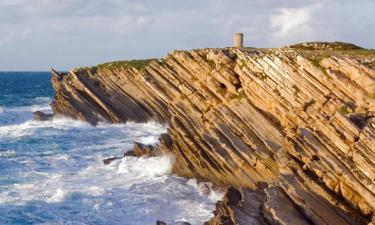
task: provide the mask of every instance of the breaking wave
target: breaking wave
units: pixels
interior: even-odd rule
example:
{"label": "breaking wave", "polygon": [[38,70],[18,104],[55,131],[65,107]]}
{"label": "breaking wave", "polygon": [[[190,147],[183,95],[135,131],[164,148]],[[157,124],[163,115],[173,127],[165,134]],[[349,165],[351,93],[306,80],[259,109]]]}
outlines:
{"label": "breaking wave", "polygon": [[50,121],[32,121],[32,112],[38,110],[50,112],[49,104],[50,98],[34,98],[32,106],[7,108],[3,106],[0,110],[0,175],[0,216],[0,224],[117,224],[140,225],[155,224],[155,220],[162,220],[172,224],[178,224],[185,220],[193,225],[202,223],[211,217],[215,202],[222,197],[222,193],[213,190],[209,183],[198,184],[195,180],[186,180],[170,174],[174,161],[173,156],[145,158],[126,157],[104,166],[102,160],[109,157],[122,156],[125,151],[131,149],[134,140],[145,144],[156,144],[161,133],[166,132],[166,127],[153,122],[142,124],[131,123],[114,125],[103,123],[95,127],[85,123],[66,118],[56,118]]}

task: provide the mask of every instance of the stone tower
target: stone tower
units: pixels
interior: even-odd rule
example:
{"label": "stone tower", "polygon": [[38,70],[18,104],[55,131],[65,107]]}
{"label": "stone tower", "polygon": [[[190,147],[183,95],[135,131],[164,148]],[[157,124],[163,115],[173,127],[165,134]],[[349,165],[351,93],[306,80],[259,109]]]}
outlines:
{"label": "stone tower", "polygon": [[234,37],[234,47],[239,48],[243,48],[243,33],[236,33]]}

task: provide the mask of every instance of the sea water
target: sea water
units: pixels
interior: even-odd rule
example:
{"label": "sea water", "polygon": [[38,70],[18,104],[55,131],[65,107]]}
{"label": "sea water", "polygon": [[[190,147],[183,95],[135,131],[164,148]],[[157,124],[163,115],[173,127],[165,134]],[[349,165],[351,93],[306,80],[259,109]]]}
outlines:
{"label": "sea water", "polygon": [[50,121],[34,121],[32,112],[38,110],[51,113],[49,105],[54,93],[50,83],[50,73],[9,73],[1,72],[0,77],[0,224],[108,224],[141,225],[155,224],[155,220],[162,220],[170,224],[180,224],[185,221],[195,225],[201,224],[212,216],[215,202],[221,198],[223,194],[211,190],[208,184],[198,184],[193,180],[187,180],[172,175],[171,170],[174,160],[173,156],[145,158],[126,157],[104,166],[102,160],[109,157],[122,156],[124,152],[131,149],[134,140],[145,144],[156,144],[160,134],[166,131],[166,126],[151,122],[143,124],[131,123],[114,125],[103,123],[95,127],[86,123],[66,118],[57,118]]}

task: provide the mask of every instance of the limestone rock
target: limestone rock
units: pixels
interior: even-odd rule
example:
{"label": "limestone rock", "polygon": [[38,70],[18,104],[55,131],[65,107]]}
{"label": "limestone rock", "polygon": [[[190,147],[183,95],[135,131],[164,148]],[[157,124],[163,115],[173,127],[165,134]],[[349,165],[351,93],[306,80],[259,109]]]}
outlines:
{"label": "limestone rock", "polygon": [[[141,143],[135,142],[133,148],[132,152],[131,154],[137,157],[146,156],[151,156],[153,154],[154,150],[154,146],[150,145],[146,145]],[[125,153],[128,155],[131,153]]]}
{"label": "limestone rock", "polygon": [[240,192],[230,191],[235,197],[229,197],[218,203],[215,216],[208,224],[369,224],[375,211],[375,69],[372,65],[375,60],[375,51],[342,44],[318,43],[303,46],[277,49],[249,49],[245,48],[199,49],[188,51],[174,51],[164,58],[152,61],[142,67],[129,67],[129,63],[76,69],[66,73],[53,72],[52,82],[56,92],[52,105],[55,114],[68,116],[95,124],[101,120],[116,123],[131,121],[139,122],[156,121],[169,125],[168,133],[162,135],[156,149],[138,144],[134,148],[134,155],[165,154],[174,154],[176,160],[174,172],[182,176],[195,178],[223,186],[231,186]]}

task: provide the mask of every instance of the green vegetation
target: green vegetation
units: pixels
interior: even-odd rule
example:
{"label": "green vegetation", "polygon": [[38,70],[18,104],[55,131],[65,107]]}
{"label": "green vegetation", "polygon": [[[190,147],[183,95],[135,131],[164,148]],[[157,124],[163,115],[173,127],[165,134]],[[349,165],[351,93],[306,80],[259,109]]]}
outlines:
{"label": "green vegetation", "polygon": [[239,64],[241,70],[246,67],[246,64],[244,60],[241,60],[240,62],[240,66]]}
{"label": "green vegetation", "polygon": [[291,48],[306,50],[354,50],[363,49],[363,48],[356,45],[350,43],[338,42],[307,42],[305,43],[301,43],[289,46]]}
{"label": "green vegetation", "polygon": [[353,44],[340,42],[305,42],[307,43],[302,43],[289,46],[300,54],[304,57],[310,60],[313,65],[318,68],[322,69],[323,73],[326,70],[319,64],[322,59],[329,58],[335,56],[340,56],[338,57],[346,56],[353,57],[360,61],[365,61],[368,67],[375,67],[375,60],[370,59],[375,57],[375,49],[367,49],[357,46]]}
{"label": "green vegetation", "polygon": [[340,108],[340,112],[345,115],[346,115],[350,113],[349,108],[347,105],[345,105]]}
{"label": "green vegetation", "polygon": [[316,67],[321,68],[320,61],[320,59],[318,58],[314,58],[310,59],[310,62]]}
{"label": "green vegetation", "polygon": [[214,60],[208,59],[208,58],[207,54],[203,54],[202,56],[207,63],[208,63],[211,68],[216,68],[216,64]]}
{"label": "green vegetation", "polygon": [[374,61],[364,63],[364,65],[367,65],[369,67],[375,68],[375,60],[372,60]]}
{"label": "green vegetation", "polygon": [[328,75],[325,68],[320,65],[320,63],[321,59],[319,58],[310,58],[310,61],[313,65],[314,66],[320,69],[324,74],[328,76]]}
{"label": "green vegetation", "polygon": [[217,88],[216,93],[217,93],[223,96],[226,94],[227,90],[225,89],[220,89],[222,88],[218,89]]}
{"label": "green vegetation", "polygon": [[140,71],[144,71],[150,63],[151,62],[155,60],[156,59],[147,59],[143,60],[137,60],[121,61],[117,61],[101,64],[100,63],[97,67],[101,69],[105,68],[116,69],[130,68],[134,68]]}
{"label": "green vegetation", "polygon": [[241,99],[246,98],[246,95],[244,90],[242,90],[238,92],[237,95],[233,94],[229,97],[230,100],[237,99]]}
{"label": "green vegetation", "polygon": [[263,72],[255,72],[254,75],[261,80],[264,81],[267,79],[267,75]]}
{"label": "green vegetation", "polygon": [[237,98],[242,99],[240,98],[245,98],[246,96],[245,91],[244,90],[240,90],[242,91],[238,92]]}

